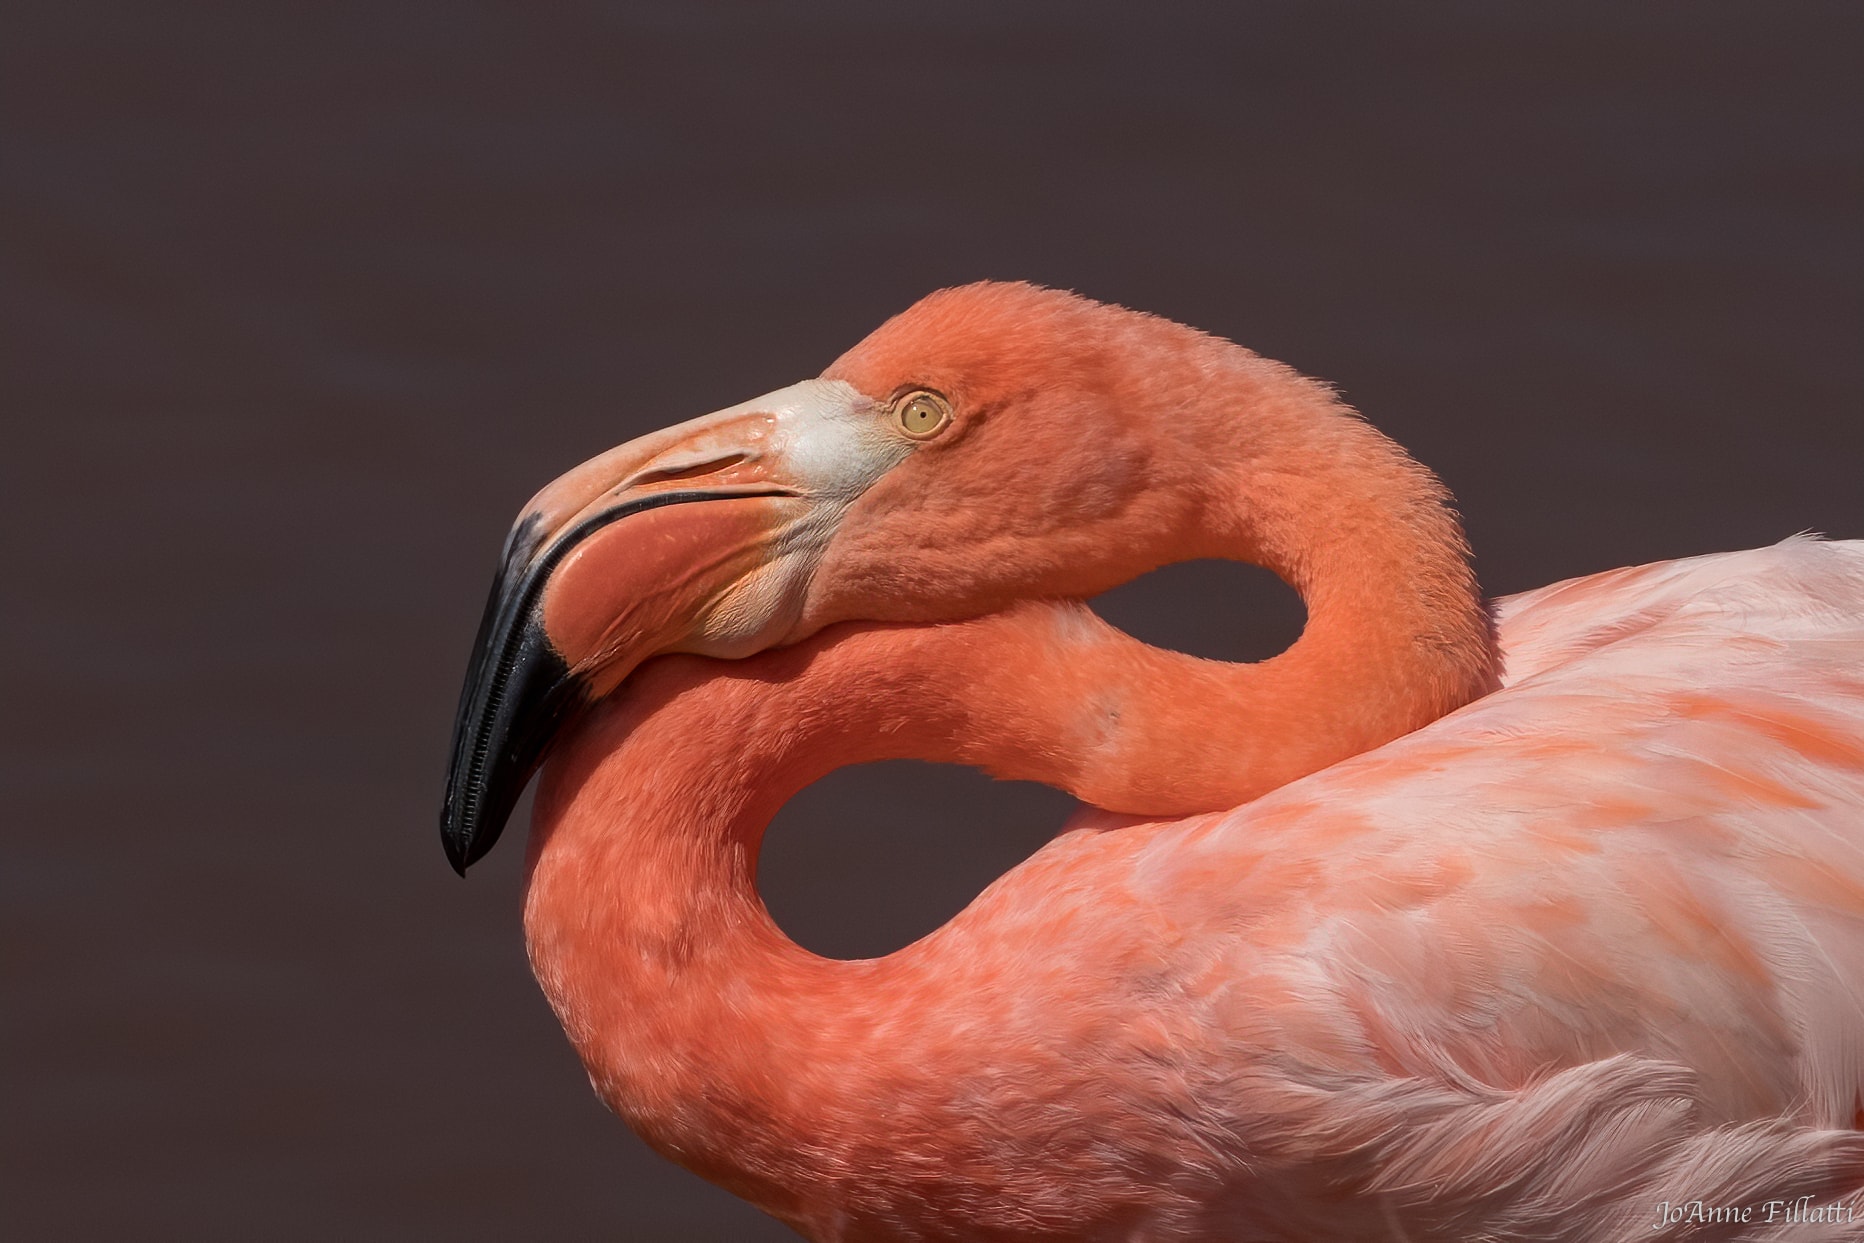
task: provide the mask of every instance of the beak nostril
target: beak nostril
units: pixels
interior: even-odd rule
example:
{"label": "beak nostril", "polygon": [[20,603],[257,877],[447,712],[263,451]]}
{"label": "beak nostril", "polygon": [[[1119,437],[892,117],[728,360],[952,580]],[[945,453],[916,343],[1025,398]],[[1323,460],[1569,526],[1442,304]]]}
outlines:
{"label": "beak nostril", "polygon": [[720,456],[682,462],[676,460],[647,470],[625,481],[620,490],[625,490],[658,483],[691,479],[718,473],[747,461],[750,455],[741,451]]}

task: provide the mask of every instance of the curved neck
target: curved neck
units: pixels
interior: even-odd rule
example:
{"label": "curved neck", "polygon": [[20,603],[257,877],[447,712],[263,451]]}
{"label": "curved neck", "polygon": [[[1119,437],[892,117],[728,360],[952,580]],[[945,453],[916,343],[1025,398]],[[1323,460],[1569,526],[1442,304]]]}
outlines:
{"label": "curved neck", "polygon": [[[1173,545],[1197,556],[1245,561],[1272,570],[1300,594],[1309,615],[1301,637],[1284,654],[1258,664],[1226,664],[1120,645],[1104,659],[1096,694],[1102,705],[1117,693],[1120,729],[1066,786],[1100,807],[1145,814],[1180,814],[1233,806],[1414,730],[1499,687],[1500,657],[1491,616],[1470,565],[1469,549],[1448,493],[1431,473],[1313,380],[1223,342],[1211,342],[1222,362],[1205,368],[1203,390],[1173,413],[1175,470],[1189,484]],[[1237,409],[1249,411],[1243,432],[1232,427]]]}
{"label": "curved neck", "polygon": [[[1009,682],[1004,713],[1041,701],[1018,755],[1045,759],[1019,775],[1063,787],[1089,803],[1115,811],[1161,816],[1227,809],[1329,765],[1384,744],[1496,689],[1501,666],[1493,623],[1469,562],[1469,550],[1449,495],[1434,476],[1315,381],[1231,344],[1158,321],[1155,348],[1130,350],[1108,385],[1145,448],[1145,486],[1108,519],[1065,533],[1048,560],[1061,566],[1089,565],[1123,582],[1168,560],[1230,559],[1267,567],[1298,591],[1309,615],[1301,637],[1284,654],[1256,664],[1226,664],[1154,649],[1112,632],[1077,639],[1065,656],[1049,637],[1024,637],[1014,653],[964,674],[981,686]],[[981,753],[965,761],[1007,776],[1000,756]],[[1057,699],[1064,705],[1057,734],[1048,708]]]}
{"label": "curved neck", "polygon": [[[996,915],[965,913],[931,936],[883,959],[837,963],[806,953],[774,927],[754,887],[763,829],[786,799],[837,766],[894,757],[972,764],[1006,777],[1048,781],[1091,797],[1106,771],[1142,794],[1203,780],[1247,784],[1229,750],[1248,734],[1189,728],[1214,698],[1246,703],[1251,684],[1188,694],[1192,674],[1210,675],[1212,663],[1149,649],[1073,604],[1032,604],[986,618],[934,626],[837,626],[800,645],[729,663],[675,656],[652,662],[560,748],[543,775],[535,813],[524,921],[534,970],[603,1099],[662,1153],[805,1229],[857,1196],[921,1204],[963,1233],[968,1192],[994,1181],[1002,1204],[1022,1204],[1043,1155],[1015,1150],[978,1115],[962,1079],[951,1078],[953,1031],[994,1031],[1001,1039],[964,1051],[985,1076],[1023,1082],[1050,1072],[1016,1062],[1043,1050],[1043,1036],[1004,1027],[1002,1016],[1025,1014],[1020,969],[992,958],[1003,946]],[[1122,730],[1182,727],[1197,737],[1149,752],[1171,780],[1134,763]],[[1092,890],[1088,861],[1116,867],[1102,848],[1082,846],[1057,867]],[[973,1177],[967,1191],[933,1177],[958,1152]],[[1155,830],[1133,825],[1104,840],[1136,851]],[[1171,675],[1188,691],[1141,697]]]}
{"label": "curved neck", "polygon": [[[1458,524],[1435,478],[1314,384],[1240,350],[1200,373],[1175,410],[1171,493],[1138,497],[1125,517],[1183,556],[1246,559],[1277,572],[1305,598],[1310,622],[1293,648],[1262,664],[1232,666],[1148,648],[1071,602],[1028,603],[975,620],[938,625],[840,625],[795,646],[728,663],[674,656],[651,662],[558,748],[539,788],[525,918],[534,969],[604,1099],[664,1153],[792,1222],[806,1220],[829,1182],[912,1168],[904,1134],[952,1138],[967,1127],[923,1069],[950,1060],[933,1052],[969,999],[949,986],[966,917],[885,960],[825,962],[793,945],[768,919],[754,885],[763,828],[788,797],[837,766],[893,757],[971,764],[1002,777],[1043,781],[1109,810],[1165,817],[1228,808],[1424,725],[1495,687],[1499,657]],[[1250,409],[1246,440],[1227,427],[1212,391]],[[1109,532],[1087,528],[1069,556],[1085,558]],[[1151,567],[1143,550],[1111,555],[1132,574]]]}
{"label": "curved neck", "polygon": [[[533,970],[604,1100],[661,1152],[799,1227],[836,1200],[836,1179],[931,1204],[939,1190],[914,1183],[939,1167],[930,1148],[918,1166],[902,1131],[944,1146],[963,1142],[974,1118],[945,1075],[951,1015],[930,1009],[927,998],[950,997],[950,965],[935,935],[884,959],[848,962],[821,959],[796,946],[771,922],[754,885],[764,827],[789,797],[838,766],[892,757],[972,762],[988,751],[1012,768],[1033,716],[982,713],[965,678],[1046,637],[1075,648],[1067,631],[1092,632],[1076,609],[1031,608],[947,626],[841,626],[795,646],[728,663],[678,655],[651,662],[559,748],[542,775],[533,820],[524,920]],[[1002,1163],[1007,1193],[1026,1161]]]}
{"label": "curved neck", "polygon": [[[1110,649],[1084,679],[1037,651],[1038,666],[1063,681],[1080,720],[1077,763],[1057,755],[1039,777],[1106,809],[1164,815],[1227,807],[1408,732],[1497,687],[1499,664],[1494,634],[1449,497],[1436,478],[1342,403],[1329,388],[1234,344],[1167,321],[1045,293],[1035,298],[1052,329],[1019,337],[988,318],[937,323],[941,350],[968,360],[954,370],[955,400],[982,412],[926,461],[938,488],[906,469],[863,494],[817,566],[799,635],[838,620],[935,621],[1000,610],[1021,599],[1085,599],[1172,561],[1211,558],[1245,561],[1273,570],[1302,596],[1310,617],[1302,638],[1283,656],[1251,666],[1192,661],[1162,653]],[[882,329],[825,373],[867,392],[885,392],[913,341]],[[900,511],[910,512],[914,537],[908,556],[897,546]],[[997,408],[1016,408],[1016,417],[992,423]]]}

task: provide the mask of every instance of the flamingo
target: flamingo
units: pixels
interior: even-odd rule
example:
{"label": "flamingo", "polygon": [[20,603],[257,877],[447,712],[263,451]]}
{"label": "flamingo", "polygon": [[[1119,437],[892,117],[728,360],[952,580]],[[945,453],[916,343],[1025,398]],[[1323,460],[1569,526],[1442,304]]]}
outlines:
{"label": "flamingo", "polygon": [[[818,1240],[1860,1238],[1864,1229],[1864,899],[1864,545],[1795,537],[1773,547],[1613,571],[1486,603],[1444,487],[1320,384],[1225,341],[1165,320],[1027,284],[983,283],[936,292],[894,317],[816,378],[623,445],[565,474],[528,504],[507,542],[461,703],[442,837],[459,871],[487,851],[540,762],[523,915],[533,970],[602,1099],[656,1149]],[[837,766],[910,756],[1069,790],[1085,805],[1058,836],[931,935],[877,960],[827,961],[793,944],[770,920],[754,887],[762,831],[784,801]],[[1229,665],[1151,648],[1099,621],[1080,601],[1164,563],[1215,556],[1265,565],[1301,593],[1310,619],[1289,651],[1259,664]]]}

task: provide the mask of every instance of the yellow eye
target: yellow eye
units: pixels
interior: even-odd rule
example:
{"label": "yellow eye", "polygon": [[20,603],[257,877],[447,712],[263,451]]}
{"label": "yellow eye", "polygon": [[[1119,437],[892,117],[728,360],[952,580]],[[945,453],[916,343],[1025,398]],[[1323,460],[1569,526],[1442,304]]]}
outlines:
{"label": "yellow eye", "polygon": [[907,435],[920,439],[930,438],[943,430],[951,421],[951,410],[945,399],[938,394],[924,390],[906,394],[895,406],[900,425]]}

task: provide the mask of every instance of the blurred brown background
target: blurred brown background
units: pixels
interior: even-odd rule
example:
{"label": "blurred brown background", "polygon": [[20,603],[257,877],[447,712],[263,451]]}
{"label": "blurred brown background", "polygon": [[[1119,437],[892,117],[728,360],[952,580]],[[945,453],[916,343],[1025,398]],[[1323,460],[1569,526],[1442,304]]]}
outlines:
{"label": "blurred brown background", "polygon": [[[0,1233],[11,1239],[785,1239],[787,1231],[650,1154],[596,1103],[521,959],[515,841],[460,883],[442,860],[435,822],[457,686],[504,525],[541,482],[611,443],[812,374],[884,317],[933,287],[988,276],[1049,282],[1191,322],[1323,376],[1445,477],[1462,500],[1486,583],[1497,594],[1626,563],[1764,543],[1806,528],[1864,536],[1860,24],[1855,5],[871,4],[61,3],[0,9],[0,354],[5,852],[0,868]],[[824,953],[880,953],[930,929],[1061,821],[1065,798],[908,764],[838,775],[791,806],[773,832],[767,891],[781,921]],[[1299,608],[1258,576],[1190,568],[1120,593],[1106,611],[1145,636],[1202,651],[1260,654],[1298,627]]]}

